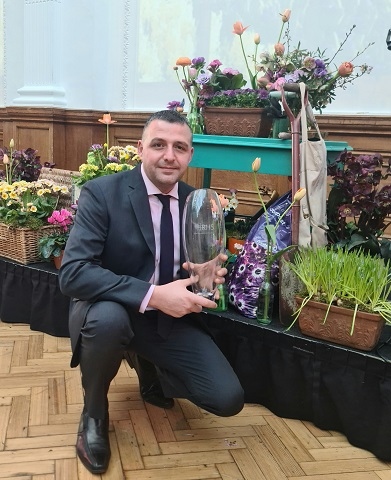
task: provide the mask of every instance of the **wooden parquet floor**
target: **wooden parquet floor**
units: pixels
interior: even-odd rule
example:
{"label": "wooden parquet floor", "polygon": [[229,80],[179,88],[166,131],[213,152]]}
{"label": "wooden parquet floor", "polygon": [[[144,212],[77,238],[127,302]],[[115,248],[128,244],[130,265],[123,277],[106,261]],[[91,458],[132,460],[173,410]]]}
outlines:
{"label": "wooden parquet floor", "polygon": [[[124,361],[110,389],[110,435],[112,458],[108,472],[100,478],[116,480],[310,480],[391,480],[391,464],[380,461],[369,452],[351,446],[340,433],[319,430],[312,423],[279,418],[260,405],[247,404],[239,415],[229,418],[218,418],[183,400],[176,400],[174,409],[166,411],[143,403],[139,394],[137,377]],[[0,479],[39,480],[85,480],[99,477],[88,472],[77,459],[74,446],[82,404],[82,394],[79,370],[69,368],[70,352],[69,340],[31,331],[28,325],[0,323]]]}

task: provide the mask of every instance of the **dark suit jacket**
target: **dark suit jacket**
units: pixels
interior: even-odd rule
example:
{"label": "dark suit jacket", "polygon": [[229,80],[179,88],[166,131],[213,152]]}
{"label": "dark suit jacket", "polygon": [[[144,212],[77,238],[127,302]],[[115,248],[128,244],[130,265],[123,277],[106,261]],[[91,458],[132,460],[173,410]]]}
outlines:
{"label": "dark suit jacket", "polygon": [[[114,301],[137,311],[150,286],[148,282],[154,272],[155,264],[155,241],[147,191],[141,175],[141,169],[139,165],[131,171],[122,172],[92,180],[83,186],[78,204],[79,206],[66,248],[59,276],[59,282],[62,293],[73,298],[70,311],[70,333],[72,349],[76,352],[81,329],[87,312],[92,303],[99,301]],[[182,218],[185,200],[193,188],[183,182],[178,184],[180,218]],[[189,276],[182,268],[178,275],[183,279]],[[72,366],[77,365],[78,360],[78,354],[72,361]],[[184,260],[183,250],[181,246],[181,266]]]}

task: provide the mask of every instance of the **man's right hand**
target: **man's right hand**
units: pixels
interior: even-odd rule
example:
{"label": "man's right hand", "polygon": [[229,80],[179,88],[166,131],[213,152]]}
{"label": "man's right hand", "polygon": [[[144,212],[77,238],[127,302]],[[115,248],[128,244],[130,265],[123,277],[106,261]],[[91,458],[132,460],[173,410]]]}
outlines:
{"label": "man's right hand", "polygon": [[173,317],[178,318],[190,313],[198,313],[202,311],[202,308],[212,309],[217,307],[216,303],[201,296],[197,295],[187,289],[194,281],[190,278],[175,281],[164,285],[156,285],[150,299],[148,306],[159,310]]}

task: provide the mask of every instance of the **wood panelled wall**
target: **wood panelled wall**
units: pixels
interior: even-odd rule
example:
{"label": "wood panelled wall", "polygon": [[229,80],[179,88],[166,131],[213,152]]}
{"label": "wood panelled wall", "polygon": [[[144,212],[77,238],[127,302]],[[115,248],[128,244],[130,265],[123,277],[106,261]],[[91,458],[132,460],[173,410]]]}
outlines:
{"label": "wood panelled wall", "polygon": [[[31,147],[38,150],[42,162],[55,163],[57,168],[75,170],[85,161],[89,147],[94,143],[104,143],[106,139],[106,126],[97,121],[105,113],[100,111],[72,110],[49,108],[8,107],[0,109],[0,145],[7,146],[12,137],[15,142],[15,148],[20,149]],[[391,158],[391,113],[389,116],[345,115],[317,115],[318,124],[326,140],[345,141],[351,145],[356,153],[381,153],[388,162]],[[255,193],[252,174],[221,171],[215,171],[212,175],[212,187],[227,195],[229,188],[237,188],[240,204],[237,213],[252,214],[260,207]],[[117,121],[109,127],[109,145],[119,145],[136,144],[149,113],[125,112],[111,112],[112,119]],[[272,190],[276,190],[281,194],[289,189],[289,183],[286,177],[259,175],[258,184]],[[197,187],[202,186],[202,170],[190,168],[184,180]]]}

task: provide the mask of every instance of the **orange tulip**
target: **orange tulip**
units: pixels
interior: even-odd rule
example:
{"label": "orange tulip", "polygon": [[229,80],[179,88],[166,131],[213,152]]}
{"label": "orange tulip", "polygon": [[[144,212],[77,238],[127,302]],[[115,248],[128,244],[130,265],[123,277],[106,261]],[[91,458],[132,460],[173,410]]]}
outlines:
{"label": "orange tulip", "polygon": [[110,113],[105,113],[104,115],[103,113],[103,118],[97,120],[101,123],[103,123],[107,125],[112,124],[117,122],[113,120],[112,121]]}
{"label": "orange tulip", "polygon": [[242,23],[238,21],[234,23],[233,28],[233,33],[237,35],[241,36],[248,27],[244,27]]}
{"label": "orange tulip", "polygon": [[282,17],[282,21],[285,23],[289,21],[291,13],[291,10],[290,9],[286,9],[281,15]]}
{"label": "orange tulip", "polygon": [[192,63],[190,58],[188,57],[179,57],[176,62],[176,65],[184,67],[186,66],[190,66]]}
{"label": "orange tulip", "polygon": [[343,62],[338,69],[338,73],[341,77],[345,77],[349,76],[353,72],[354,66],[351,62]]}

